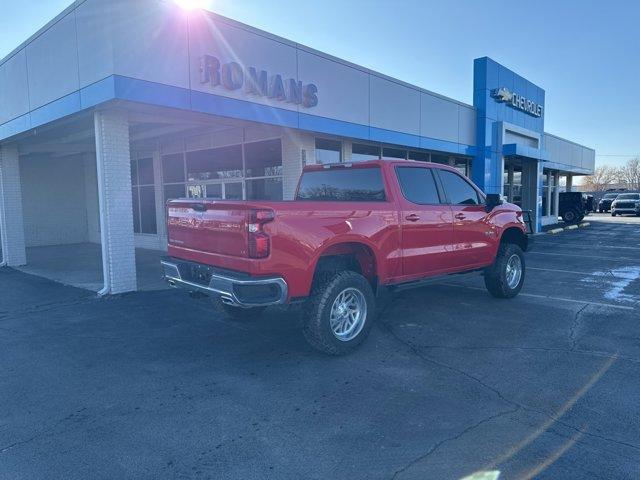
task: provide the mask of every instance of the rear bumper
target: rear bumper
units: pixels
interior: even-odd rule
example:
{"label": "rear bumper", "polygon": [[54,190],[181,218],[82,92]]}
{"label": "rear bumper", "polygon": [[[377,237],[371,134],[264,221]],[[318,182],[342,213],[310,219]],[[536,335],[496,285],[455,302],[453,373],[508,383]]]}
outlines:
{"label": "rear bumper", "polygon": [[165,280],[173,287],[220,297],[223,302],[230,305],[247,308],[252,307],[282,304],[286,303],[288,296],[288,287],[286,281],[280,277],[252,277],[246,274],[216,268],[211,266],[165,256],[161,261]]}

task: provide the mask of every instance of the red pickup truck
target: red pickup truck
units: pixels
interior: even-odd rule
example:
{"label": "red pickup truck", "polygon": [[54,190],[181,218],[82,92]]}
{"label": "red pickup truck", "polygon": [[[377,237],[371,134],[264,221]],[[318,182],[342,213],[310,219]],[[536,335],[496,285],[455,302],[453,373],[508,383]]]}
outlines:
{"label": "red pickup truck", "polygon": [[523,254],[529,242],[521,208],[503,202],[498,195],[485,195],[471,182],[452,168],[437,164],[412,161],[379,160],[365,162],[307,166],[303,169],[294,201],[243,201],[196,199],[181,199],[168,202],[168,256],[162,260],[166,280],[173,286],[214,296],[228,314],[235,317],[255,316],[269,305],[303,302],[305,336],[312,346],[326,353],[338,355],[350,352],[366,338],[374,320],[376,297],[382,289],[414,284],[438,276],[471,271],[482,271],[487,289],[495,297],[508,298],[518,294],[525,279],[525,260]]}

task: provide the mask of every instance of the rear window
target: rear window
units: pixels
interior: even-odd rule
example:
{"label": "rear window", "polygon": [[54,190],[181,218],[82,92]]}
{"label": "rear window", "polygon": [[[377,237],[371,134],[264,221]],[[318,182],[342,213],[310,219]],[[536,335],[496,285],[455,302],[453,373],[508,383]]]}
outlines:
{"label": "rear window", "polygon": [[384,201],[386,197],[380,167],[364,168],[357,168],[341,167],[305,172],[302,176],[298,193],[297,200],[334,201]]}
{"label": "rear window", "polygon": [[640,194],[622,194],[617,197],[617,200],[635,200],[640,199]]}

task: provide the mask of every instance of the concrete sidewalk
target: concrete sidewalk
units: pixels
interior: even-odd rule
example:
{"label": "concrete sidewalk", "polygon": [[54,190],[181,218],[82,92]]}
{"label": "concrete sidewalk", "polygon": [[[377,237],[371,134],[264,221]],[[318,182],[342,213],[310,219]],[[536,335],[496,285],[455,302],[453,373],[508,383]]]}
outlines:
{"label": "concrete sidewalk", "polygon": [[[101,245],[92,243],[81,243],[83,244],[58,245],[27,248],[27,266],[20,267],[20,271],[39,276],[68,285],[86,289],[96,292],[102,289],[103,285]],[[136,249],[136,258],[138,289],[142,291],[159,290],[168,289],[167,283],[162,279],[162,272],[159,259],[167,253],[158,251],[145,249]]]}

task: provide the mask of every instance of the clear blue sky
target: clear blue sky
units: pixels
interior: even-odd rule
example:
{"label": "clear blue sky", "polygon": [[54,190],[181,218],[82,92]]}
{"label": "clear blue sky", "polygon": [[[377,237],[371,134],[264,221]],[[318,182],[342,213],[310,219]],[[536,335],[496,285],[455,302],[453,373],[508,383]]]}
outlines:
{"label": "clear blue sky", "polygon": [[[640,17],[640,3],[627,0],[543,0],[539,1],[455,0],[430,1],[410,0],[387,1],[377,0],[271,0],[201,0],[210,10],[420,86],[465,102],[472,103],[472,64],[475,57],[489,56],[546,89],[546,130],[594,148],[601,155],[640,156],[640,41],[637,34]],[[70,0],[0,0],[0,59],[70,3]],[[599,156],[596,163],[620,164],[629,157]]]}

